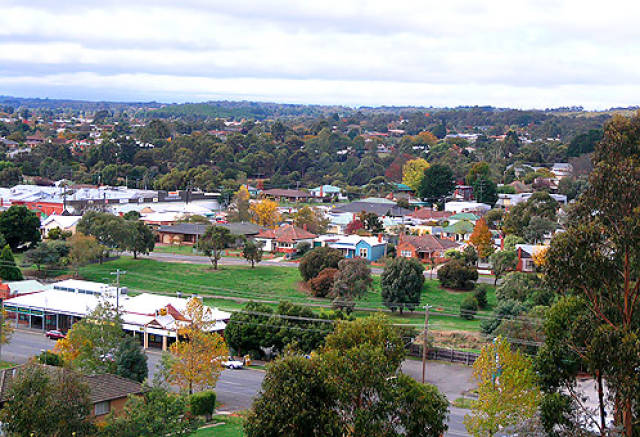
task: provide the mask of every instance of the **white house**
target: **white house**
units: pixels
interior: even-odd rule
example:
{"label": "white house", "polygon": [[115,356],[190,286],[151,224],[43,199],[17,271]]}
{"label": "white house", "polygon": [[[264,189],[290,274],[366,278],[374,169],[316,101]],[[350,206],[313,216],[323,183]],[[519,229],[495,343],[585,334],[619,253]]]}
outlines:
{"label": "white house", "polygon": [[41,224],[40,231],[45,238],[52,229],[58,228],[62,231],[69,231],[75,235],[76,227],[82,216],[75,216],[53,215],[49,215]]}
{"label": "white house", "polygon": [[458,213],[465,213],[469,212],[474,213],[478,213],[482,215],[491,209],[490,205],[482,203],[470,201],[454,201],[452,202],[447,202],[445,205],[445,211],[449,212]]}

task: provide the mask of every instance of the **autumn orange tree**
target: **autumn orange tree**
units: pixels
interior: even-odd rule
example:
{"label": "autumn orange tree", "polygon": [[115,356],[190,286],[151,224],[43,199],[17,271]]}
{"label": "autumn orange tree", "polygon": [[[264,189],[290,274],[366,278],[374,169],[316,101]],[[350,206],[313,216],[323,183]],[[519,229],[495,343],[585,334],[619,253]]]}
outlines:
{"label": "autumn orange tree", "polygon": [[270,199],[264,199],[259,202],[252,204],[250,208],[253,222],[260,226],[271,227],[275,227],[280,220],[280,215],[277,210],[278,204]]}
{"label": "autumn orange tree", "polygon": [[182,332],[182,338],[171,345],[168,352],[172,355],[171,366],[169,372],[170,382],[175,384],[182,390],[191,394],[195,391],[200,391],[210,387],[214,387],[222,370],[221,360],[229,353],[223,338],[219,334],[205,332],[195,328],[191,327]]}
{"label": "autumn orange tree", "polygon": [[478,255],[481,259],[485,259],[490,256],[493,251],[492,236],[487,224],[483,217],[477,221],[473,232],[470,237],[470,243],[476,248]]}
{"label": "autumn orange tree", "polygon": [[219,334],[210,332],[216,321],[213,317],[212,310],[203,304],[200,299],[192,298],[187,304],[185,315],[189,320],[187,327],[180,332],[181,338],[169,347],[170,356],[168,374],[170,382],[175,384],[182,390],[191,394],[195,391],[200,391],[210,387],[214,387],[222,370],[222,359],[228,355],[228,349],[224,340]]}

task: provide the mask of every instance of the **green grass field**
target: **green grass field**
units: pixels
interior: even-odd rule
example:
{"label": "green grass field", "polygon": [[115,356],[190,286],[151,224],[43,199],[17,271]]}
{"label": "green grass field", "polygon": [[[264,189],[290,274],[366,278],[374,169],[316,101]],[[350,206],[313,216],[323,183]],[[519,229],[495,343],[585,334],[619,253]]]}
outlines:
{"label": "green grass field", "polygon": [[194,251],[192,246],[188,245],[168,245],[166,246],[156,245],[152,251],[162,253],[168,253],[184,255],[201,255],[201,253]]}
{"label": "green grass field", "polygon": [[[151,291],[172,294],[179,291],[186,295],[197,293],[202,295],[208,305],[230,310],[240,309],[245,305],[244,298],[276,303],[285,300],[300,304],[311,305],[330,305],[329,299],[311,297],[306,292],[296,267],[287,267],[259,265],[252,269],[248,266],[220,266],[219,271],[214,271],[211,266],[179,263],[168,263],[145,259],[134,260],[128,256],[114,261],[86,266],[80,269],[80,274],[84,279],[102,282],[112,282],[113,276],[109,273],[118,268],[128,272],[121,279],[121,284],[133,291]],[[467,296],[469,292],[454,292],[441,289],[436,280],[426,280],[421,299],[421,305],[428,303],[432,306],[430,324],[434,329],[475,331],[479,330],[479,320],[464,320],[457,316],[460,302]],[[357,308],[363,309],[384,310],[380,293],[380,276],[374,276],[374,290],[366,295],[357,302]],[[402,315],[396,313],[391,315],[393,322],[419,325],[423,323],[424,317],[422,308],[417,308],[415,312],[407,312]],[[495,304],[495,294],[492,289],[488,297],[490,307]],[[371,312],[358,310],[356,316],[367,316]],[[488,315],[490,308],[481,313]]]}
{"label": "green grass field", "polygon": [[240,437],[244,436],[242,425],[243,421],[242,417],[222,415],[214,416],[214,422],[220,422],[223,424],[200,429],[191,435],[191,437]]}

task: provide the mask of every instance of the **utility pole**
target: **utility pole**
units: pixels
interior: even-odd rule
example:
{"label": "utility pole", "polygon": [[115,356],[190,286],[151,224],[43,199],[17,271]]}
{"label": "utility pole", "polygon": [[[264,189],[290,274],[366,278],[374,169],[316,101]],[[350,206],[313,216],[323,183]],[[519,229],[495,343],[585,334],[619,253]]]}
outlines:
{"label": "utility pole", "polygon": [[[0,360],[1,358],[1,352],[2,340],[4,320],[4,299],[0,297]],[[44,324],[44,320],[45,316],[43,313],[43,326]],[[17,313],[16,314],[16,319],[19,317]]]}
{"label": "utility pole", "polygon": [[431,307],[430,305],[425,305],[425,318],[423,336],[423,343],[422,366],[422,383],[425,384],[426,368],[427,353],[428,337],[428,329],[429,311]]}
{"label": "utility pole", "polygon": [[128,272],[117,269],[116,272],[110,272],[111,275],[116,275],[116,285],[117,289],[116,300],[116,314],[119,315],[119,305],[120,285],[120,275],[124,275]]}

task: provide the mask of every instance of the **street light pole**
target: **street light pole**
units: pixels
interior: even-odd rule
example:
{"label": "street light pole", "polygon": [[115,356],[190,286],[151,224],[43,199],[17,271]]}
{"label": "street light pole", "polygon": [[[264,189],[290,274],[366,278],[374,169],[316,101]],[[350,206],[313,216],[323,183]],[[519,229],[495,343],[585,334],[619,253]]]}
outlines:
{"label": "street light pole", "polygon": [[422,383],[425,384],[426,368],[427,353],[428,337],[428,329],[429,311],[431,307],[430,305],[425,305],[425,318],[423,334],[423,342],[422,365]]}

